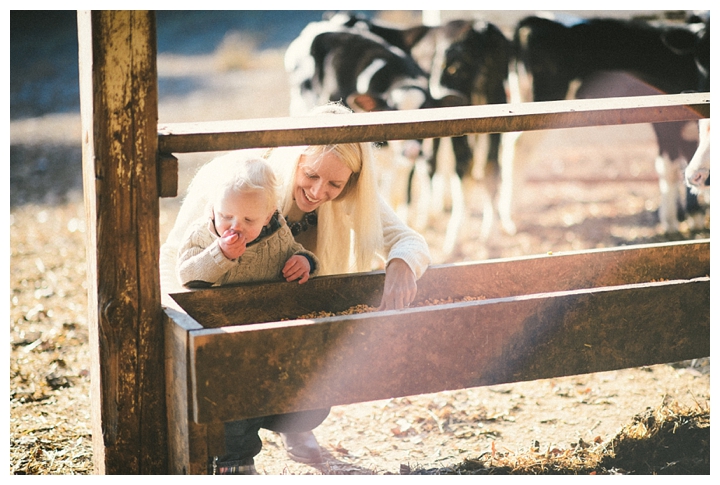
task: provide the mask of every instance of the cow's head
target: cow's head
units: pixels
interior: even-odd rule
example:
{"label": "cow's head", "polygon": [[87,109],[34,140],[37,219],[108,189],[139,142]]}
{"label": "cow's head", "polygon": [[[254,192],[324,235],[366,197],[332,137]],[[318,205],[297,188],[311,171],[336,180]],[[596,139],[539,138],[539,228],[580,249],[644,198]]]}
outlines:
{"label": "cow's head", "polygon": [[497,87],[507,78],[510,59],[510,42],[497,27],[485,21],[453,20],[441,26],[435,27],[412,47],[412,54],[422,69],[428,74],[430,95],[437,100],[452,97],[459,99],[464,96],[466,104],[479,104],[505,102],[504,96],[495,93]]}

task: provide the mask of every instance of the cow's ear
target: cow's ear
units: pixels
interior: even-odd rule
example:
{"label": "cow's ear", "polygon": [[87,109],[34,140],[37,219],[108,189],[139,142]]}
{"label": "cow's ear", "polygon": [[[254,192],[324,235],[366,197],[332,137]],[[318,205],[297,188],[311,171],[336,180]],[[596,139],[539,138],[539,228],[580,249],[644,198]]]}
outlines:
{"label": "cow's ear", "polygon": [[431,27],[427,26],[418,26],[416,27],[408,28],[402,32],[402,38],[406,49],[411,49],[427,34]]}
{"label": "cow's ear", "polygon": [[348,96],[346,102],[350,108],[357,112],[360,111],[367,112],[378,111],[386,109],[384,101],[377,97],[370,94],[360,94],[356,93]]}

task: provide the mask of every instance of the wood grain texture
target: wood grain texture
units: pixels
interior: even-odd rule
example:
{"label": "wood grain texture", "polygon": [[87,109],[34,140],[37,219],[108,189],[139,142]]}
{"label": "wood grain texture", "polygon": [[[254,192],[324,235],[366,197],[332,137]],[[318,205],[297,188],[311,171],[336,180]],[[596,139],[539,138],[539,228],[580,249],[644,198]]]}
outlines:
{"label": "wood grain texture", "polygon": [[331,117],[294,117],[164,124],[159,126],[159,149],[163,153],[222,151],[247,148],[344,143],[349,142],[433,138],[475,133],[496,133],[593,126],[631,124],[670,121],[693,120],[710,116],[710,93],[691,93],[684,94],[507,104],[499,105],[487,105],[335,115]]}
{"label": "wood grain texture", "polygon": [[178,159],[172,155],[164,154],[160,154],[158,157],[158,192],[160,197],[176,197],[178,193],[179,165]]}
{"label": "wood grain texture", "polygon": [[78,21],[81,106],[83,129],[83,174],[88,230],[89,320],[93,353],[92,383],[93,391],[93,441],[96,472],[104,474],[134,474],[167,473],[167,432],[165,400],[162,311],[160,304],[159,273],[159,211],[157,169],[157,89],[155,16],[151,11],[79,11]]}

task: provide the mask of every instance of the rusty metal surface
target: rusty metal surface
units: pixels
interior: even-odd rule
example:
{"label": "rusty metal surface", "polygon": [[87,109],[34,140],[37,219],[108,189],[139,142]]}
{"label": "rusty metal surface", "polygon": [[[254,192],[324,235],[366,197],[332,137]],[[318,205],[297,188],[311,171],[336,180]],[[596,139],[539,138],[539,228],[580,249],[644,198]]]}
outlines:
{"label": "rusty metal surface", "polygon": [[445,265],[437,267],[430,278],[423,277],[418,286],[418,300],[441,294],[456,298],[466,295],[478,295],[490,298],[548,292],[676,279],[687,279],[710,275],[710,240],[704,240],[628,246],[608,249],[590,250],[502,260],[492,260],[467,264]]}
{"label": "rusty metal surface", "polygon": [[683,94],[558,101],[475,106],[336,115],[327,119],[319,117],[273,118],[216,122],[163,124],[158,127],[159,153],[168,153],[221,151],[247,148],[341,143],[365,141],[378,141],[442,137],[476,133],[496,133],[578,127],[690,120],[710,117],[710,93],[690,93]]}
{"label": "rusty metal surface", "polygon": [[[417,301],[445,298],[459,298],[465,296],[491,298],[646,282],[657,280],[687,279],[710,275],[710,244],[708,240],[643,245],[470,263],[431,266],[418,283]],[[380,303],[385,273],[375,272],[361,274],[315,278],[302,285],[291,283],[271,283],[190,291],[171,295],[185,311],[205,328],[293,319],[306,314],[323,310],[336,313],[358,304],[376,306]]]}
{"label": "rusty metal surface", "polygon": [[339,311],[357,303],[378,303],[384,279],[382,272],[319,278],[300,286],[278,283],[200,290],[172,295],[191,315],[179,320],[178,327],[188,334],[188,360],[193,415],[198,424],[399,396],[685,360],[709,355],[710,242],[704,240],[646,245],[430,267],[418,284],[418,299],[481,296],[484,300],[347,316],[278,322],[280,313],[286,316],[320,310]]}
{"label": "rusty metal surface", "polygon": [[710,356],[710,277],[693,280],[665,281],[478,301],[396,311],[333,317],[310,322],[271,323],[194,331],[189,335],[195,418],[198,423],[227,420],[431,392],[602,371]]}
{"label": "rusty metal surface", "polygon": [[221,287],[171,294],[172,298],[191,316],[205,328],[214,328],[233,325],[292,319],[302,315],[323,310],[330,312],[338,312],[360,303],[379,304],[381,299],[385,273],[373,272],[356,275],[321,277],[312,279],[302,285],[296,283],[278,282]]}

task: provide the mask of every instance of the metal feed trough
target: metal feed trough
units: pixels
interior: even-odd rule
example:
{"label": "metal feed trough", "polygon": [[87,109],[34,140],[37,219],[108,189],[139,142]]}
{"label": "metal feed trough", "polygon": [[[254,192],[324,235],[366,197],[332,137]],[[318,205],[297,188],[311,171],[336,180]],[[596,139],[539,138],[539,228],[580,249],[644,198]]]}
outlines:
{"label": "metal feed trough", "polygon": [[[710,110],[709,93],[451,108],[334,116],[327,119],[278,119],[158,125],[155,20],[152,11],[79,11],[78,18],[84,185],[87,223],[93,450],[96,473],[125,474],[207,473],[207,456],[223,454],[223,421],[400,396],[677,361],[710,356],[710,240],[649,245],[430,267],[419,281],[417,302],[443,300],[447,303],[390,311],[343,315],[338,313],[359,304],[378,305],[383,285],[383,272],[316,278],[303,285],[275,283],[190,291],[171,295],[180,307],[163,306],[159,280],[159,197],[177,196],[178,164],[172,153],[290,145],[367,141],[708,118]],[[320,310],[339,314],[323,318],[297,318]]]}
{"label": "metal feed trough", "polygon": [[188,314],[168,309],[169,323],[167,330],[168,357],[177,378],[170,400],[179,416],[190,416],[193,422],[187,429],[178,429],[176,455],[170,457],[178,472],[203,473],[209,455],[223,453],[222,425],[224,421],[432,392],[610,370],[684,360],[710,355],[709,323],[709,240],[704,240],[430,267],[418,283],[417,302],[451,301],[396,311],[371,312],[297,320],[298,316],[321,312],[339,313],[359,305],[378,306],[382,295],[384,272],[316,278],[303,285],[282,282],[191,291],[171,295]]}

